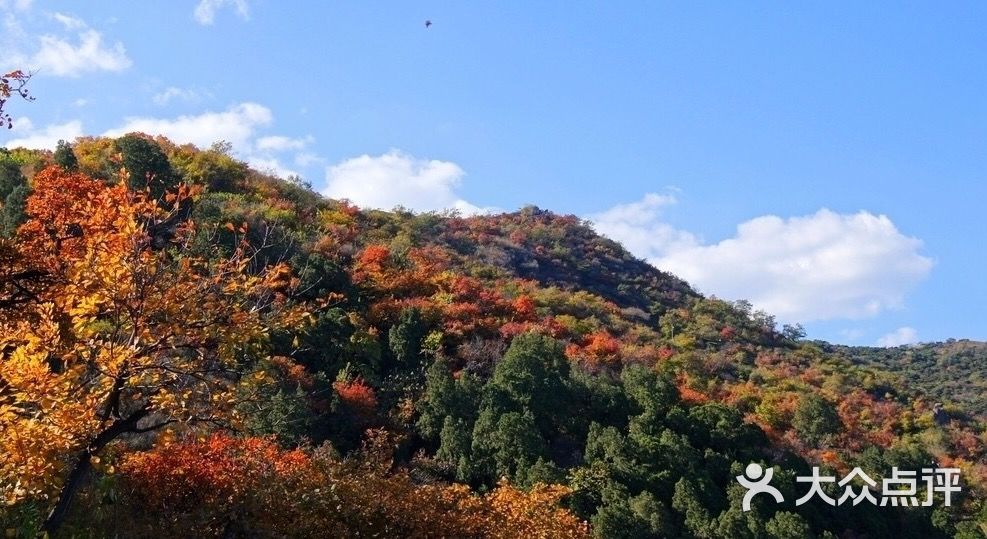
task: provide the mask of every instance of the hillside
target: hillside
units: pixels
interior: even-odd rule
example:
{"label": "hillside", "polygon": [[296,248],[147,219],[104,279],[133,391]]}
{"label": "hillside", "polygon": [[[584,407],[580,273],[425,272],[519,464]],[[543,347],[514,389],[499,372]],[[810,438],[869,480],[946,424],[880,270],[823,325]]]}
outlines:
{"label": "hillside", "polygon": [[955,404],[960,410],[987,417],[987,343],[961,339],[941,342],[886,348],[858,347],[823,345],[825,349],[859,364],[885,369],[900,374],[908,385],[922,390],[931,397],[946,403]]}
{"label": "hillside", "polygon": [[[0,154],[0,352],[0,426],[6,432],[0,450],[11,456],[0,465],[0,524],[28,536],[54,507],[60,534],[92,529],[105,536],[155,536],[161,529],[204,536],[417,536],[504,537],[539,534],[548,537],[977,537],[986,522],[987,457],[982,402],[975,394],[983,379],[970,377],[984,348],[964,341],[914,349],[857,349],[804,340],[749,304],[703,297],[681,280],[637,259],[579,219],[532,207],[490,217],[369,211],[322,197],[306,186],[252,170],[220,146],[205,150],[138,133],[118,138],[81,138],[53,153],[16,150]],[[878,479],[895,466],[916,470],[932,461],[961,468],[965,492],[949,507],[830,506],[817,499],[803,505],[757,503],[749,513],[738,507],[744,492],[735,479],[751,461],[775,466],[776,483],[790,501],[804,490],[794,479],[816,465],[835,475],[859,466]],[[950,402],[947,421],[932,412],[937,400]]]}

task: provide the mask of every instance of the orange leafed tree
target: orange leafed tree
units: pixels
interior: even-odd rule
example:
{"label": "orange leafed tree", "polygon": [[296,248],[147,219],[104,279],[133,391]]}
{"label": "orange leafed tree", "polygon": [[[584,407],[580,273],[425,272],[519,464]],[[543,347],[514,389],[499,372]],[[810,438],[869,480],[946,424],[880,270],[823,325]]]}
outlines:
{"label": "orange leafed tree", "polygon": [[53,508],[45,527],[57,529],[96,456],[109,444],[124,436],[153,431],[174,423],[236,423],[234,389],[241,380],[252,375],[251,360],[261,354],[268,330],[280,322],[297,323],[279,291],[288,282],[288,271],[281,265],[253,275],[246,271],[251,255],[242,247],[231,257],[213,261],[194,257],[185,248],[194,228],[180,218],[195,192],[183,186],[160,202],[126,189],[126,182],[111,185],[53,167],[38,173],[27,206],[28,221],[19,229],[15,243],[5,247],[14,272],[41,275],[44,285],[27,291],[13,308],[0,312],[0,455],[0,495],[9,504],[25,498],[48,499]]}
{"label": "orange leafed tree", "polygon": [[333,537],[474,537],[478,538],[553,537],[577,538],[589,537],[588,525],[558,504],[570,491],[563,486],[538,484],[527,493],[502,483],[484,496],[474,495],[466,485],[416,484],[406,472],[392,472],[386,448],[368,446],[362,454],[341,460],[319,451],[283,450],[267,439],[237,438],[219,434],[201,440],[158,447],[151,452],[127,454],[120,467],[125,503],[140,509],[123,512],[131,522],[114,522],[120,535],[142,535],[162,522],[173,523],[175,534],[217,537],[244,534],[248,530],[254,536]]}

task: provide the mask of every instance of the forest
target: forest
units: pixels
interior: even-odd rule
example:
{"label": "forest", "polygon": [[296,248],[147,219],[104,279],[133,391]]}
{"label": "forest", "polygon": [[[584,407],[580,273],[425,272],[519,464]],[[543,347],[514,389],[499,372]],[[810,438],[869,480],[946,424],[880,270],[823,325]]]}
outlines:
{"label": "forest", "polygon": [[[367,210],[319,195],[298,177],[280,178],[249,168],[223,142],[206,149],[134,132],[118,138],[86,137],[61,142],[55,151],[0,149],[0,527],[10,537],[320,537],[880,538],[983,537],[987,530],[987,409],[984,404],[983,345],[962,342],[898,349],[852,348],[806,339],[802,327],[782,325],[749,303],[702,296],[682,280],[635,258],[580,219],[531,206],[495,216]],[[962,491],[949,507],[796,504],[756,497],[751,512],[740,509],[745,490],[735,479],[752,462],[774,469],[774,484],[792,501],[805,489],[795,480],[815,467],[841,476],[857,466],[875,478],[886,477],[894,466],[916,470],[931,463],[961,469]]]}
{"label": "forest", "polygon": [[962,404],[964,410],[983,416],[987,413],[987,343],[962,339],[950,339],[944,342],[926,343],[888,348],[852,347],[836,346],[820,343],[825,348],[858,363],[872,365],[901,373],[906,382],[911,386],[920,388],[929,395],[938,399]]}

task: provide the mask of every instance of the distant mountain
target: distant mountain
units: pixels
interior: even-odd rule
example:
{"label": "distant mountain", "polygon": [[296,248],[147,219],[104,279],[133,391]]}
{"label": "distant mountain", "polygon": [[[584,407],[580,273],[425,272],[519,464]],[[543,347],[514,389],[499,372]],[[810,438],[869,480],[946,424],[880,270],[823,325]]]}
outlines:
{"label": "distant mountain", "polygon": [[887,348],[846,346],[823,344],[824,349],[858,364],[880,368],[899,374],[909,386],[919,389],[940,401],[953,404],[968,412],[987,417],[987,342],[951,339],[944,342],[927,343]]}

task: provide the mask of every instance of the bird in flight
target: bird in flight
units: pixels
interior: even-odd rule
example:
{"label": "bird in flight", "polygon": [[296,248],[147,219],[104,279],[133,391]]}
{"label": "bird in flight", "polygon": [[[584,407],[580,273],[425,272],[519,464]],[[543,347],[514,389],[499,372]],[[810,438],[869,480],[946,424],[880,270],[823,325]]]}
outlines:
{"label": "bird in flight", "polygon": [[432,25],[432,21],[430,20],[426,20],[425,23],[425,27],[428,28]]}

